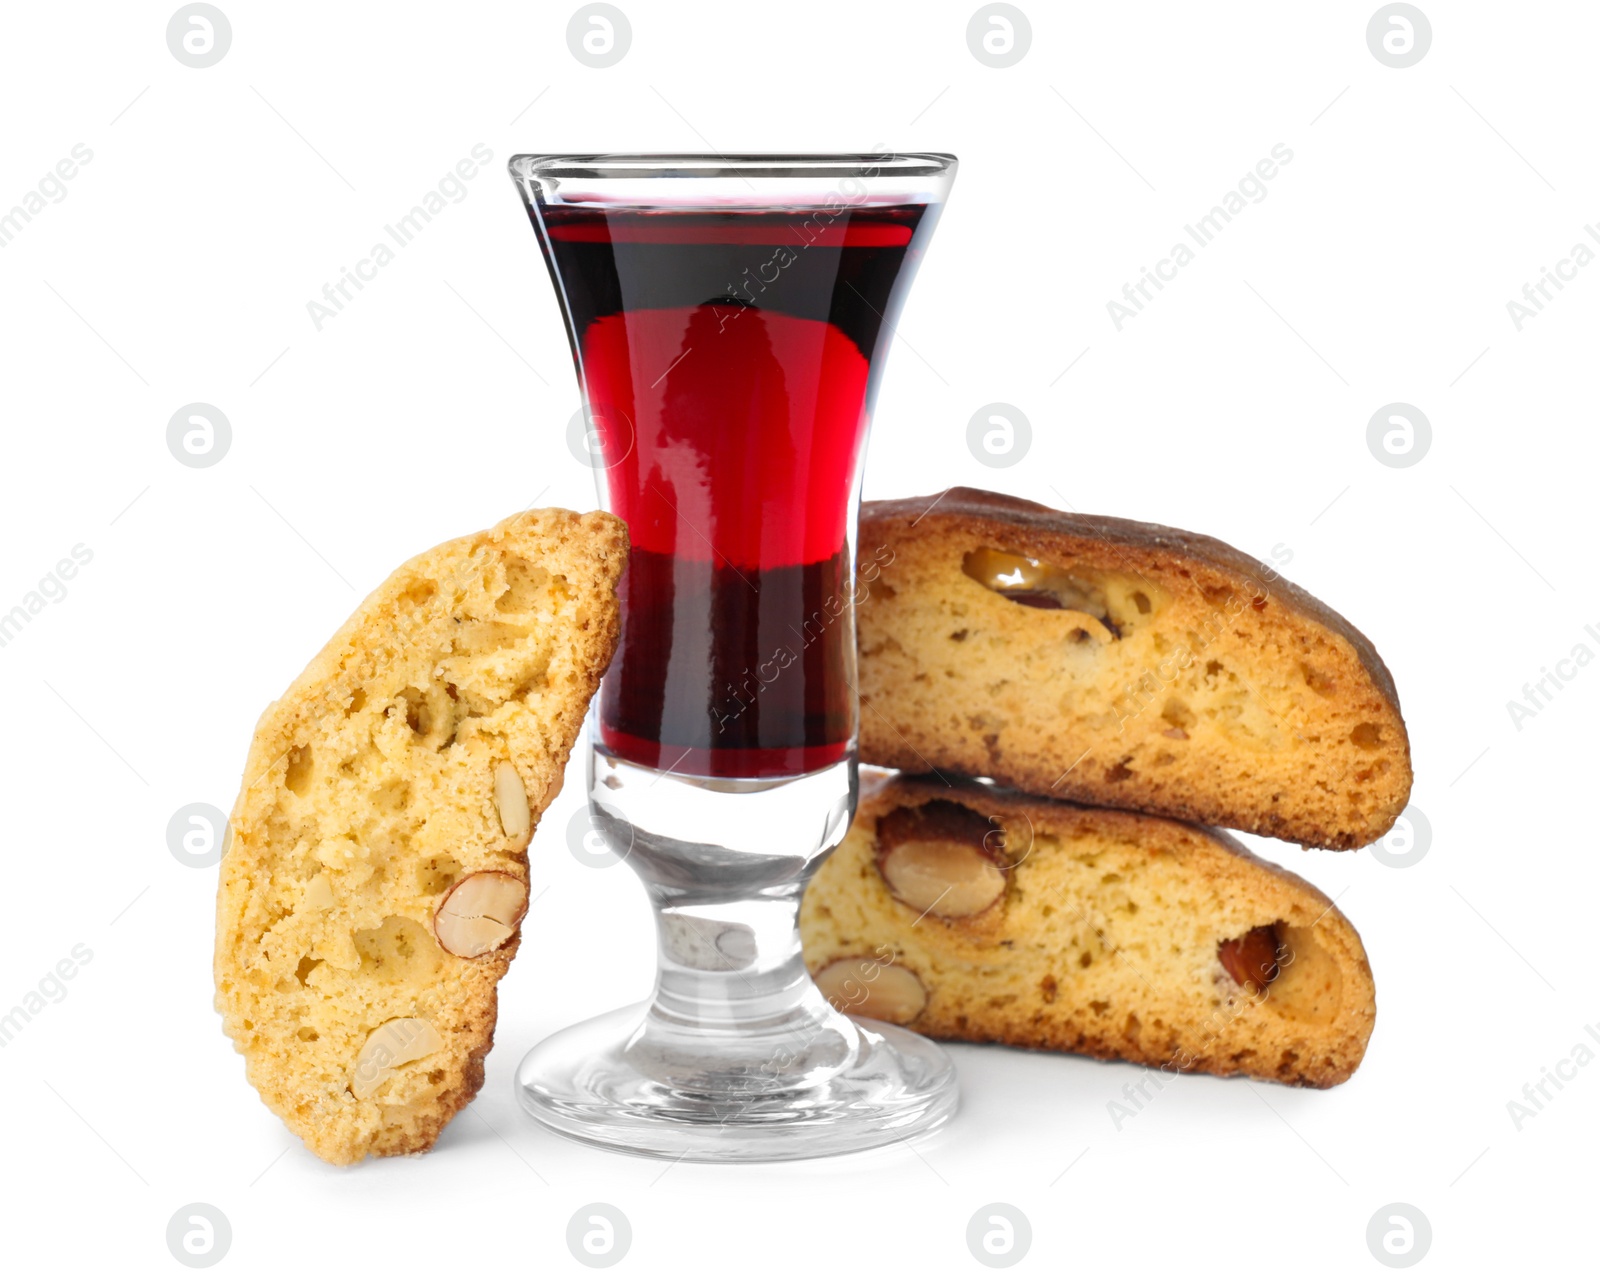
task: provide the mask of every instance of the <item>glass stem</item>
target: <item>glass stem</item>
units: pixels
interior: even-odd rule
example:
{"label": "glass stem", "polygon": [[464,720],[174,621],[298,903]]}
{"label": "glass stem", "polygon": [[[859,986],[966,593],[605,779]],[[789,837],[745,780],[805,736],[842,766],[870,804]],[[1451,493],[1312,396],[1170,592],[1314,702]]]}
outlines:
{"label": "glass stem", "polygon": [[[858,1033],[830,1007],[805,968],[798,926],[799,903],[806,883],[847,830],[857,791],[853,761],[790,781],[723,783],[721,789],[658,774],[597,753],[591,787],[591,816],[608,843],[641,877],[656,913],[659,967],[651,1005],[626,1049],[638,1069],[684,1085],[685,1072],[707,1092],[776,1090],[821,1081],[853,1061]],[[748,843],[753,824],[763,830],[759,846]]]}

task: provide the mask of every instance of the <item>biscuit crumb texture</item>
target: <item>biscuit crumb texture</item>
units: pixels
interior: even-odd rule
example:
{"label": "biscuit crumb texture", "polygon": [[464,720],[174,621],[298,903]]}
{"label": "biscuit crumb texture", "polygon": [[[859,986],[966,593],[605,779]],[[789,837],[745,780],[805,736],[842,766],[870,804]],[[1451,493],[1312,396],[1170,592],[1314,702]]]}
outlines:
{"label": "biscuit crumb texture", "polygon": [[518,937],[479,957],[461,958],[441,948],[432,924],[448,889],[468,875],[493,870],[527,885],[527,846],[540,815],[559,791],[565,764],[619,635],[616,584],[628,553],[623,523],[606,514],[536,509],[423,554],[400,568],[375,591],[259,722],[231,823],[231,843],[221,865],[215,957],[216,1006],[262,1100],[324,1160],[337,1164],[425,1150],[481,1086],[496,1019],[496,985],[515,953]]}
{"label": "biscuit crumb texture", "polygon": [[[1375,1020],[1375,984],[1360,938],[1346,918],[1310,883],[1254,856],[1226,835],[1166,819],[1000,793],[974,786],[902,778],[868,793],[846,840],[812,880],[803,899],[801,926],[807,968],[839,997],[842,1009],[884,1016],[937,1039],[999,1043],[1161,1066],[1160,1082],[1182,1073],[1239,1074],[1291,1085],[1326,1087],[1346,1081],[1363,1057]],[[954,803],[979,811],[1001,832],[1010,880],[1000,905],[979,915],[952,921],[925,914],[893,896],[878,868],[877,824],[892,808]],[[1220,961],[1219,945],[1270,927],[1280,960],[1265,990],[1236,981]],[[872,988],[890,972],[914,975],[925,995],[914,1016],[890,1014],[909,998],[897,980],[888,1012],[874,1011]]]}
{"label": "biscuit crumb texture", "polygon": [[866,505],[859,549],[871,594],[858,607],[862,761],[911,772],[944,771],[986,777],[1035,794],[1162,814],[1328,848],[1357,848],[1386,834],[1406,805],[1412,781],[1409,741],[1391,677],[1368,640],[1341,617],[1269,569],[1215,540],[1139,523],[1066,514],[987,492],[955,490],[940,499]]}

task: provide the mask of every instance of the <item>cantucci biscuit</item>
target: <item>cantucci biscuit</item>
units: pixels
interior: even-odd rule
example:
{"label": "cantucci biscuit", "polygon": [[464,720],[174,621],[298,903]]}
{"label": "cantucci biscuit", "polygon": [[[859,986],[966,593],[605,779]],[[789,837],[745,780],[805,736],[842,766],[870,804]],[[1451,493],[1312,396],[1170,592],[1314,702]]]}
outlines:
{"label": "cantucci biscuit", "polygon": [[626,530],[609,514],[542,510],[520,513],[488,531],[446,543],[402,566],[373,593],[261,720],[255,732],[221,870],[215,955],[216,1005],[263,1101],[322,1158],[336,1164],[426,1149],[481,1086],[496,1019],[496,985],[511,964],[528,901],[527,845],[543,811],[559,791],[565,763],[619,635],[616,585],[627,555]]}
{"label": "cantucci biscuit", "polygon": [[1213,539],[1149,524],[1063,513],[1003,495],[959,488],[935,497],[865,505],[860,522],[860,555],[871,592],[857,607],[862,761],[913,772],[933,769],[989,778],[1032,793],[1173,816],[1329,848],[1357,848],[1386,834],[1407,803],[1412,777],[1408,737],[1392,679],[1371,643],[1339,615],[1249,557]]}
{"label": "cantucci biscuit", "polygon": [[803,898],[800,924],[807,967],[836,1008],[897,1023],[938,1039],[999,1043],[1135,1061],[1171,1074],[1241,1074],[1294,1085],[1325,1087],[1346,1081],[1363,1057],[1375,1020],[1374,984],[1360,937],[1332,902],[1305,881],[1256,857],[1225,834],[1154,816],[1079,806],[960,783],[900,778],[874,786],[869,780],[850,835],[813,878]]}

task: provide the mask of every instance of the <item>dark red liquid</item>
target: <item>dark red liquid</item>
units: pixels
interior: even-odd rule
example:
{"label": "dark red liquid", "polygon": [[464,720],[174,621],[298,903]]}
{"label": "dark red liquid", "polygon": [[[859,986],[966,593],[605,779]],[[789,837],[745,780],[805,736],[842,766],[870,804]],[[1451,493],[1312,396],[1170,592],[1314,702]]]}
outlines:
{"label": "dark red liquid", "polygon": [[927,209],[917,205],[782,212],[544,208],[542,240],[563,302],[607,477],[612,509],[628,523],[633,551],[622,588],[623,638],[601,693],[602,744],[626,760],[688,774],[731,777],[776,776],[810,772],[844,758],[856,730],[848,520],[875,392],[874,363],[886,348]]}

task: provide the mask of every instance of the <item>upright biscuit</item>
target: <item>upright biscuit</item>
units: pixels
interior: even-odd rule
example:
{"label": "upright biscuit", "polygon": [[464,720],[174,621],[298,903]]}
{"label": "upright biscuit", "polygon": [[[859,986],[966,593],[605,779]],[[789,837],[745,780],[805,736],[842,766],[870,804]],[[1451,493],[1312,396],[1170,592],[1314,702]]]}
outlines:
{"label": "upright biscuit", "polygon": [[261,1097],[318,1155],[333,1163],[424,1150],[479,1089],[496,1019],[496,984],[510,966],[528,898],[526,849],[539,817],[560,789],[565,763],[619,635],[616,585],[628,551],[622,523],[607,514],[541,510],[513,516],[491,530],[443,544],[403,565],[372,594],[258,723],[231,823],[232,839],[221,870],[215,955],[216,1005]]}

